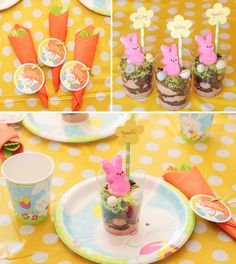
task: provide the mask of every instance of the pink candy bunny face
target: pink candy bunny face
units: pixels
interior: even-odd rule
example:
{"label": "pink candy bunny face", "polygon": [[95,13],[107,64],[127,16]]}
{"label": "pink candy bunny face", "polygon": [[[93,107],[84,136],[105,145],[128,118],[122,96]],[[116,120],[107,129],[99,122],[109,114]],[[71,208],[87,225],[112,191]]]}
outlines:
{"label": "pink candy bunny face", "polygon": [[125,173],[122,168],[122,159],[121,155],[118,155],[113,158],[112,163],[108,161],[104,161],[102,162],[102,166],[106,174],[106,179],[108,183],[108,188],[110,192],[114,195],[118,197],[127,194],[130,190],[130,184],[127,178]]}
{"label": "pink candy bunny face", "polygon": [[212,39],[213,37],[211,32],[210,32],[206,34],[205,38],[199,35],[196,35],[195,37],[198,44],[198,49],[200,53],[206,53],[213,52],[214,50],[214,45],[212,43]]}
{"label": "pink candy bunny face", "polygon": [[208,33],[207,33],[205,37],[199,36],[201,35],[196,35],[195,37],[198,44],[198,50],[200,53],[199,59],[200,63],[202,63],[207,66],[210,66],[217,62],[217,55],[214,50],[214,46],[212,43],[212,33],[210,32]]}
{"label": "pink candy bunny face", "polygon": [[108,182],[108,183],[112,183],[119,180],[120,179],[125,178],[126,176],[122,168],[122,159],[121,155],[118,155],[113,158],[112,163],[109,163],[111,162],[105,160],[102,162],[102,166],[106,174],[106,178]]}
{"label": "pink candy bunny face", "polygon": [[144,63],[145,61],[145,57],[143,53],[142,54],[141,49],[138,43],[138,35],[135,33],[133,33],[130,39],[126,37],[122,36],[120,39],[125,48],[125,52],[128,62],[133,65],[138,66]]}
{"label": "pink candy bunny face", "polygon": [[177,48],[176,44],[172,44],[170,48],[169,47],[165,45],[161,45],[161,51],[163,55],[164,59],[163,61],[164,63],[164,70],[169,76],[173,76],[181,74],[180,73],[180,68],[179,59],[177,53]]}

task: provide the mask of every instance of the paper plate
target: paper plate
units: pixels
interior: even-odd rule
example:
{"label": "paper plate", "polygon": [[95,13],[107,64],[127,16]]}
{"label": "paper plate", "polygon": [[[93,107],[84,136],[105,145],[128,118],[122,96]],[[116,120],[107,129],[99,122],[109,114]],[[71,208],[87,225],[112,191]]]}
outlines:
{"label": "paper plate", "polygon": [[130,118],[130,114],[119,114],[93,113],[89,114],[89,118],[83,122],[77,123],[71,123],[63,121],[62,114],[58,113],[31,113],[27,114],[23,122],[24,126],[33,133],[41,137],[51,140],[63,142],[86,142],[98,140],[114,135],[115,130],[118,126],[122,125]]}
{"label": "paper plate", "polygon": [[0,123],[9,124],[15,124],[20,122],[24,119],[25,115],[24,113],[10,113],[2,112],[4,113],[0,113]]}
{"label": "paper plate", "polygon": [[0,10],[3,10],[8,8],[14,5],[21,0],[0,0]]}
{"label": "paper plate", "polygon": [[79,0],[81,3],[89,9],[99,14],[101,14],[107,16],[111,16],[111,1],[113,0]]}
{"label": "paper plate", "polygon": [[169,184],[160,179],[153,177],[148,177],[144,193],[144,198],[140,217],[139,230],[135,235],[119,236],[113,236],[106,232],[103,226],[99,201],[96,178],[92,178],[82,182],[73,187],[64,194],[57,206],[55,213],[54,223],[56,231],[63,242],[72,250],[78,254],[88,259],[98,263],[119,263],[138,264],[150,263],[168,257],[180,248],[189,238],[193,230],[195,223],[195,218],[187,199],[182,193]]}

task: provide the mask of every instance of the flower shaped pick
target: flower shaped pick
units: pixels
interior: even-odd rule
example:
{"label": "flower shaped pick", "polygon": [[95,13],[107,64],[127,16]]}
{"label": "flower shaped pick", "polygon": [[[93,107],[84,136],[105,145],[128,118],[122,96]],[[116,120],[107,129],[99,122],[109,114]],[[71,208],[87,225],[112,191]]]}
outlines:
{"label": "flower shaped pick", "polygon": [[178,38],[179,41],[178,46],[178,52],[180,64],[182,67],[182,38],[187,38],[190,34],[190,30],[192,26],[192,22],[189,20],[185,20],[183,16],[179,15],[175,16],[173,21],[168,22],[167,27],[168,31],[169,29],[170,31],[171,36],[175,39]]}
{"label": "flower shaped pick", "polygon": [[123,145],[127,144],[127,143],[131,144],[135,144],[138,142],[139,138],[139,136],[144,130],[143,126],[139,125],[137,125],[135,121],[131,119],[126,122],[124,126],[121,126],[116,129],[115,134],[117,135],[118,139],[118,144]]}
{"label": "flower shaped pick", "polygon": [[146,10],[146,8],[144,7],[140,7],[139,9],[138,7],[137,13],[133,13],[130,15],[130,19],[133,23],[133,27],[136,29],[139,29],[143,27],[149,27],[151,24],[151,18],[152,18],[154,13],[153,12],[152,10]]}
{"label": "flower shaped pick", "polygon": [[154,14],[155,13],[151,10],[146,10],[146,8],[145,7],[142,7],[138,8],[137,12],[130,15],[130,19],[133,24],[134,29],[141,29],[141,43],[142,49],[144,46],[144,29],[145,27],[149,27],[151,24],[151,20]]}
{"label": "flower shaped pick", "polygon": [[213,7],[214,8],[209,9],[206,11],[206,15],[209,19],[209,24],[212,25],[216,25],[218,23],[223,24],[227,22],[227,17],[228,17],[230,13],[230,9],[227,7],[222,7],[224,6],[220,3],[216,3]]}
{"label": "flower shaped pick", "polygon": [[189,20],[185,20],[183,16],[179,15],[175,16],[174,20],[169,22],[167,25],[167,29],[170,30],[172,38],[178,38],[182,37],[183,38],[187,38],[190,34],[190,29],[192,26],[192,22]]}
{"label": "flower shaped pick", "polygon": [[126,145],[126,174],[129,178],[130,174],[130,146],[131,144],[135,144],[138,142],[139,138],[139,136],[144,130],[143,126],[139,125],[137,125],[135,121],[132,119],[126,122],[124,126],[121,126],[116,129],[115,134],[117,135],[118,139],[118,144],[122,145]]}
{"label": "flower shaped pick", "polygon": [[215,42],[215,48],[216,52],[218,52],[219,42],[219,34],[220,24],[223,24],[227,22],[227,17],[228,17],[230,13],[230,9],[226,7],[222,7],[224,6],[220,3],[216,3],[213,7],[214,8],[209,9],[206,11],[206,15],[209,19],[208,21],[210,25],[216,25]]}

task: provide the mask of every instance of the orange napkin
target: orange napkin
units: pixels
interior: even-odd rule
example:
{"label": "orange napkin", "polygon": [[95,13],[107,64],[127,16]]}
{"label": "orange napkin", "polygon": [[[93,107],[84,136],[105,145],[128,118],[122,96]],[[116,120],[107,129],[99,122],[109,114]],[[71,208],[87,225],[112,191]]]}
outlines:
{"label": "orange napkin", "polygon": [[0,160],[4,160],[10,156],[15,154],[23,152],[24,149],[22,144],[14,128],[10,125],[4,124],[0,124]]}
{"label": "orange napkin", "polygon": [[[93,35],[86,39],[80,36],[80,32],[83,31],[90,32],[94,29],[94,25],[90,25],[75,34],[75,42],[74,59],[83,63],[89,68],[93,67],[92,66],[96,50],[99,38],[99,33]],[[81,107],[84,93],[86,89],[81,89],[83,90],[75,91],[73,92],[72,105],[72,111],[76,111]]]}
{"label": "orange napkin", "polygon": [[[179,171],[177,170],[165,173],[163,176],[164,180],[168,182],[177,188],[186,195],[189,199],[193,196],[199,194],[203,194],[208,195],[215,196],[213,192],[208,185],[197,168],[195,166],[194,168],[188,171]],[[236,222],[231,218],[228,222],[224,223],[217,223],[217,225],[230,235],[232,238],[236,239]]]}
{"label": "orange napkin", "polygon": [[[60,40],[61,42],[65,42],[67,34],[67,27],[68,15],[68,11],[58,16],[51,14],[53,13],[49,13],[49,32],[50,38],[56,38]],[[62,67],[62,65],[55,67],[52,68],[53,83],[54,87],[54,91],[57,92],[59,88],[60,82],[60,71]]]}
{"label": "orange napkin", "polygon": [[[9,35],[8,37],[11,44],[14,50],[16,55],[22,64],[27,63],[31,63],[38,64],[37,57],[35,51],[31,34],[29,29],[24,27],[17,24],[14,26],[14,30],[24,29],[27,33],[25,36],[21,37]],[[43,87],[37,92],[40,99],[43,105],[47,108],[48,106],[48,97],[45,85],[43,85]]]}

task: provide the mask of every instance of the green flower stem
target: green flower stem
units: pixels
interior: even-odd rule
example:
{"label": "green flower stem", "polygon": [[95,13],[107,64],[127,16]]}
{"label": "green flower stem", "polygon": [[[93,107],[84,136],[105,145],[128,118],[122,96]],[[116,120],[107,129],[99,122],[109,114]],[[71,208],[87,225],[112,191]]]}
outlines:
{"label": "green flower stem", "polygon": [[126,143],[126,174],[128,178],[129,180],[130,178],[130,143]]}
{"label": "green flower stem", "polygon": [[216,26],[215,41],[215,49],[216,53],[218,53],[219,45],[219,35],[220,23],[218,20]]}
{"label": "green flower stem", "polygon": [[179,60],[181,68],[183,63],[182,60],[182,44],[183,46],[182,42],[182,38],[180,35],[179,39],[178,46]]}
{"label": "green flower stem", "polygon": [[141,28],[141,42],[142,52],[144,48],[144,38],[145,40],[144,35],[144,24]]}

